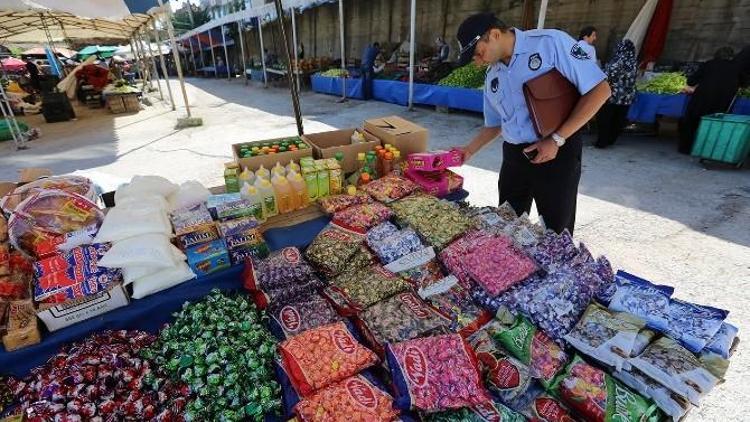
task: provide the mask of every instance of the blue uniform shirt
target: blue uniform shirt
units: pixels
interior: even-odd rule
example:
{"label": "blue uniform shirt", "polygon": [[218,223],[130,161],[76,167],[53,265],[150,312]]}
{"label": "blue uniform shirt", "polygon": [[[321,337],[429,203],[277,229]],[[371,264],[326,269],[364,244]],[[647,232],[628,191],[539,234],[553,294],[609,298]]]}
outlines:
{"label": "blue uniform shirt", "polygon": [[374,67],[374,63],[379,51],[374,45],[369,45],[365,50],[362,57],[361,66],[362,69],[370,70]]}
{"label": "blue uniform shirt", "polygon": [[532,143],[539,140],[532,123],[523,93],[523,84],[527,81],[543,74],[554,68],[574,84],[583,96],[607,77],[586,51],[582,49],[572,37],[562,31],[545,29],[524,31],[514,29],[516,38],[513,54],[508,66],[501,62],[489,67],[486,78],[484,92],[484,114],[486,127],[501,127],[505,141],[514,144]]}

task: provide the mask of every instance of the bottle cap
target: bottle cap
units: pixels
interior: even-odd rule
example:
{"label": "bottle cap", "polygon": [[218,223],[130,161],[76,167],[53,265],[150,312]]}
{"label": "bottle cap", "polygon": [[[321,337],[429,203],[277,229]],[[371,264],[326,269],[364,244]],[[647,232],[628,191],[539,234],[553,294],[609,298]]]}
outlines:
{"label": "bottle cap", "polygon": [[369,173],[363,172],[360,177],[363,182],[368,182],[370,181],[370,177]]}
{"label": "bottle cap", "polygon": [[342,152],[337,152],[335,155],[335,159],[338,161],[343,161],[344,157],[344,153]]}
{"label": "bottle cap", "polygon": [[391,152],[387,152],[384,154],[384,158],[387,160],[393,160],[394,158],[394,154]]}
{"label": "bottle cap", "polygon": [[357,160],[360,161],[364,161],[365,159],[365,153],[361,152],[357,154]]}
{"label": "bottle cap", "polygon": [[400,158],[401,154],[402,153],[398,150],[393,150],[395,151],[392,151],[394,158],[395,159],[396,159]]}
{"label": "bottle cap", "polygon": [[388,143],[386,143],[385,146],[386,149],[391,149],[392,147],[392,145]]}

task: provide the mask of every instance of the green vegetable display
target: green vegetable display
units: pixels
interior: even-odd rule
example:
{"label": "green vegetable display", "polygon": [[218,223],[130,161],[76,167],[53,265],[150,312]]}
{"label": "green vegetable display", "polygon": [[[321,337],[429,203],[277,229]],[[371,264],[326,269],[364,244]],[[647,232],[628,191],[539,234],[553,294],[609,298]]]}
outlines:
{"label": "green vegetable display", "polygon": [[320,73],[321,76],[328,77],[349,77],[349,75],[348,71],[340,68],[334,68]]}
{"label": "green vegetable display", "polygon": [[669,73],[663,73],[659,74],[648,81],[637,85],[637,90],[641,92],[659,94],[675,94],[680,93],[687,83],[687,79],[684,74],[677,72],[673,72]]}
{"label": "green vegetable display", "polygon": [[147,358],[153,359],[171,379],[183,381],[189,385],[196,398],[185,407],[190,420],[213,420],[232,421],[249,420],[262,421],[265,415],[278,414],[281,408],[280,388],[275,379],[272,363],[276,357],[276,341],[262,323],[266,316],[259,313],[251,302],[244,297],[228,297],[215,288],[206,299],[200,302],[184,304],[182,310],[174,314],[175,322],[162,330],[157,341],[141,353]]}
{"label": "green vegetable display", "polygon": [[477,66],[473,63],[470,63],[462,67],[456,69],[447,76],[438,82],[438,85],[445,86],[481,89],[484,85],[487,68],[486,66]]}
{"label": "green vegetable display", "polygon": [[739,89],[740,90],[738,96],[743,97],[750,98],[750,86]]}

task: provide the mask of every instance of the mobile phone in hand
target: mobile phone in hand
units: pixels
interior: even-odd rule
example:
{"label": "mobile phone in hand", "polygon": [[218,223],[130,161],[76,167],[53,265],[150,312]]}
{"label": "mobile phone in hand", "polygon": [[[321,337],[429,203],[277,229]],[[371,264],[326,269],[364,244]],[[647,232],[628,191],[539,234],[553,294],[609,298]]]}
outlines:
{"label": "mobile phone in hand", "polygon": [[538,150],[536,149],[533,150],[528,152],[527,151],[523,151],[524,156],[530,161],[533,161],[536,157],[538,154]]}

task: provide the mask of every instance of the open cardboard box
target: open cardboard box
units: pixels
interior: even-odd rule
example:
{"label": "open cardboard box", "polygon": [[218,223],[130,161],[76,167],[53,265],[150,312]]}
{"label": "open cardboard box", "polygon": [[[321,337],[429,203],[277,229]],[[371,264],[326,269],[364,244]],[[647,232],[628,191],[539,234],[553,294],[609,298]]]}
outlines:
{"label": "open cardboard box", "polygon": [[240,148],[244,145],[250,145],[268,142],[281,142],[291,137],[279,138],[264,140],[245,142],[232,145],[233,156],[238,165],[242,168],[247,167],[253,171],[257,170],[262,165],[269,170],[278,162],[282,165],[286,165],[293,161],[299,164],[300,159],[305,157],[312,156],[312,147],[303,150],[282,152],[282,153],[244,158],[240,157]]}
{"label": "open cardboard box", "polygon": [[19,176],[17,181],[0,181],[0,198],[1,198],[12,191],[19,186],[36,180],[43,177],[49,177],[53,175],[52,170],[45,168],[35,168],[31,167],[29,168],[23,168],[18,170]]}
{"label": "open cardboard box", "polygon": [[362,133],[367,141],[363,143],[351,144],[351,137],[355,130],[354,128],[303,135],[302,137],[305,142],[312,146],[315,159],[334,158],[336,153],[341,152],[345,155],[341,166],[345,173],[351,173],[357,171],[357,154],[374,150],[375,146],[381,145],[381,140],[372,134],[366,132]]}
{"label": "open cardboard box", "polygon": [[103,314],[118,308],[123,307],[129,304],[129,298],[125,287],[120,284],[117,284],[108,290],[97,294],[62,304],[38,309],[37,314],[38,318],[44,322],[50,332],[72,325]]}
{"label": "open cardboard box", "polygon": [[401,158],[406,159],[409,154],[427,151],[429,135],[428,130],[412,122],[397,116],[390,116],[380,118],[365,120],[364,125],[365,131],[380,139],[384,144],[390,144],[401,151]]}

